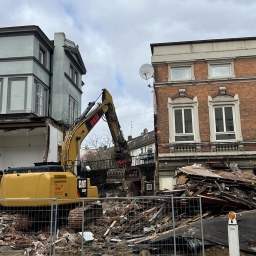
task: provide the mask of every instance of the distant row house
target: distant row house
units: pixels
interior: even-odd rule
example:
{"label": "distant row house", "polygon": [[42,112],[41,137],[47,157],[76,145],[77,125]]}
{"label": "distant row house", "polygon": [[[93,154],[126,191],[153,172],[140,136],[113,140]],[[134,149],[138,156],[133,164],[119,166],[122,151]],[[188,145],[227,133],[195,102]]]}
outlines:
{"label": "distant row house", "polygon": [[142,133],[138,136],[132,139],[132,136],[128,136],[128,144],[132,158],[132,167],[139,167],[140,173],[140,178],[138,186],[138,191],[139,189],[142,195],[148,195],[153,194],[155,189],[154,185],[155,165],[156,156],[155,145],[155,131],[149,131],[145,128]]}
{"label": "distant row house", "polygon": [[256,163],[256,109],[255,105],[256,93],[256,38],[239,38],[193,41],[151,44],[152,62],[154,69],[155,115],[156,139],[156,146],[158,154],[158,159],[156,165],[156,186],[160,189],[171,189],[176,182],[172,178],[175,174],[177,167],[196,163],[215,162],[236,162],[244,170],[253,172],[253,168]]}
{"label": "distant row house", "polygon": [[140,136],[138,136],[134,138],[131,137],[133,136],[128,136],[128,144],[132,158],[132,164],[133,166],[155,162],[155,132],[153,131],[148,132],[148,130],[144,129]]}
{"label": "distant row house", "polygon": [[[131,188],[129,194],[135,196],[140,195],[148,195],[154,193],[154,182],[155,160],[156,155],[155,152],[155,132],[144,129],[140,136],[134,137],[128,135],[128,144],[132,161],[132,167],[125,170],[125,172],[116,172],[116,164],[114,160],[114,147],[107,148],[107,146],[101,147],[98,149],[81,148],[82,164],[82,169],[91,179],[91,183],[95,185],[100,185],[100,187],[104,184],[122,184],[124,181],[130,183]],[[124,170],[121,167],[120,170]]]}

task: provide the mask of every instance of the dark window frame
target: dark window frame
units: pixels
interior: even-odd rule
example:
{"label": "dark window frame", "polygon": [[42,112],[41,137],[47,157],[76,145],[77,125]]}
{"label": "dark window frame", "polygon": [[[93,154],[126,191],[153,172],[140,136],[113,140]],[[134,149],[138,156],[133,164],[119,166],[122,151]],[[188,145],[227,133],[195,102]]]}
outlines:
{"label": "dark window frame", "polygon": [[38,58],[40,63],[45,67],[47,66],[47,52],[40,44],[39,49],[39,54]]}

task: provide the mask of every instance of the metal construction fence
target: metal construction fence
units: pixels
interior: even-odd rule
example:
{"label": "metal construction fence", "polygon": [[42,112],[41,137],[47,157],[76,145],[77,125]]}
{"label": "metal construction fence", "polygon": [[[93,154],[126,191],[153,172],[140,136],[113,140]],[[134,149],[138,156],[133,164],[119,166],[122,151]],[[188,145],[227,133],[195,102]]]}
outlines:
{"label": "metal construction fence", "polygon": [[[92,200],[86,199],[63,200],[55,199],[15,199],[1,200],[0,223],[0,245],[1,255],[95,255],[140,255],[144,256],[151,255],[204,255],[204,242],[201,198],[197,197],[149,196],[151,197],[124,197],[100,198]],[[30,200],[35,205],[39,205],[38,200],[46,206],[18,207],[9,205],[25,205]]]}

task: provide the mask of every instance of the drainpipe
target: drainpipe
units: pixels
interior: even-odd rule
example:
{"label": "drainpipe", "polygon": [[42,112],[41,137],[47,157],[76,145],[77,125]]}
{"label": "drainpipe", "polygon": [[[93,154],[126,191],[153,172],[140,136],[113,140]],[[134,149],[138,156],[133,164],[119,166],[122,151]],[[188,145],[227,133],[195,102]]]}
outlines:
{"label": "drainpipe", "polygon": [[50,114],[51,102],[51,98],[52,94],[51,96],[52,83],[53,69],[52,71],[53,65],[53,59],[54,49],[51,53],[49,50],[49,56],[50,54],[49,61],[50,61],[49,66],[50,75],[49,76],[49,85],[48,98],[47,115],[50,116],[51,116]]}
{"label": "drainpipe", "polygon": [[158,149],[157,132],[156,117],[156,113],[154,116],[154,120],[155,134],[155,167],[154,180],[155,186],[154,184],[155,191],[159,190],[159,166],[158,153]]}
{"label": "drainpipe", "polygon": [[154,97],[153,101],[154,107],[154,121],[155,139],[155,167],[154,180],[155,186],[154,184],[154,189],[155,191],[159,190],[159,168],[158,151],[158,138],[157,134],[158,129],[157,122],[157,101],[156,96],[155,89],[154,87],[153,93]]}

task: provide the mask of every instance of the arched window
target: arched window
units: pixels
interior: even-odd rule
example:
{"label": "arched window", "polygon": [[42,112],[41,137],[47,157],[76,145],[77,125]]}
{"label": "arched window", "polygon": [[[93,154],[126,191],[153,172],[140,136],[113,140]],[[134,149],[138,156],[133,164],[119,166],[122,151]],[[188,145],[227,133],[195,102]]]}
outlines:
{"label": "arched window", "polygon": [[197,96],[192,99],[187,97],[180,97],[173,100],[170,98],[168,98],[168,102],[169,124],[169,142],[172,143],[176,142],[177,143],[200,142],[199,130],[198,117],[198,105]]}
{"label": "arched window", "polygon": [[242,141],[242,138],[240,122],[239,99],[237,94],[233,97],[223,93],[213,98],[210,96],[208,96],[209,115],[210,121],[210,142],[231,141]]}

